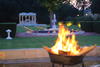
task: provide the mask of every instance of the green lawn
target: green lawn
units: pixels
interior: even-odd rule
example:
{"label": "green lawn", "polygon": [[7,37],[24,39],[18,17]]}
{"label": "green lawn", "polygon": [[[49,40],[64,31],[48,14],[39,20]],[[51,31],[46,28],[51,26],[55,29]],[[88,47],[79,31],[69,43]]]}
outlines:
{"label": "green lawn", "polygon": [[[50,47],[55,43],[56,37],[57,36],[53,37],[55,36],[49,36],[47,37],[26,37],[22,38],[24,37],[18,37],[20,38],[17,37],[11,40],[7,40],[3,38],[0,38],[0,49],[10,49],[25,48],[43,48],[41,47],[46,46]],[[94,45],[95,44],[99,46],[100,44],[100,36],[99,35],[97,36],[93,35],[95,36],[77,36],[77,39],[79,43],[81,46],[90,45]],[[17,28],[17,32],[25,32],[26,31],[23,26],[18,26]],[[28,28],[31,28],[33,30],[41,30],[45,28],[46,27],[35,27],[31,26]],[[72,27],[68,27],[71,29],[80,29],[76,26],[70,26]]]}
{"label": "green lawn", "polygon": [[[33,37],[19,38],[15,38],[11,40],[8,40],[0,38],[0,49],[9,49],[22,48],[42,48],[43,46],[47,46],[51,47],[52,44],[53,46],[53,44],[56,39],[57,38],[53,36],[50,36],[46,37]],[[100,45],[100,36],[77,36],[77,39],[80,45],[83,46],[88,45],[92,45],[97,44],[95,45]]]}
{"label": "green lawn", "polygon": [[[46,26],[26,26],[29,28],[36,31],[37,30],[42,30],[46,28]],[[25,26],[17,26],[17,32],[25,32],[27,30],[23,27]]]}
{"label": "green lawn", "polygon": [[[48,27],[50,26],[45,27],[47,26],[26,26],[29,28],[33,30],[43,30]],[[23,27],[25,26],[17,26],[17,32],[25,32],[27,30]],[[80,30],[80,28],[78,26],[74,25],[73,25],[69,27],[68,28],[76,30]]]}

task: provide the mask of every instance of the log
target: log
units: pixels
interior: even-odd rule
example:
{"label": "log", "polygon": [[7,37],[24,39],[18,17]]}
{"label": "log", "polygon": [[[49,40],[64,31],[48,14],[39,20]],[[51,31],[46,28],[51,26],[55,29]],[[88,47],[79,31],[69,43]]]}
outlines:
{"label": "log", "polygon": [[[88,46],[81,48],[80,53],[76,55],[69,55],[70,53],[71,52],[66,52],[59,50],[59,55],[67,56],[82,56],[93,50],[95,47],[96,49],[96,45],[92,46],[89,46],[88,48]],[[49,53],[54,54],[51,49],[47,47],[42,47],[49,52]]]}
{"label": "log", "polygon": [[59,50],[59,55],[67,56],[68,52],[65,52],[61,50]]}
{"label": "log", "polygon": [[46,46],[42,47],[47,51],[52,54],[54,54],[51,49]]}
{"label": "log", "polygon": [[78,55],[79,56],[84,55],[91,51],[95,48],[96,48],[96,45],[88,47],[83,47]]}

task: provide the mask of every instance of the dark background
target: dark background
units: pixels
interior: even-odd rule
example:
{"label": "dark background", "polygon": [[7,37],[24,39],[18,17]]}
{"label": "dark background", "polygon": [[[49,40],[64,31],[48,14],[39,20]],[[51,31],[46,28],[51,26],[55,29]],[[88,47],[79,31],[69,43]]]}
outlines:
{"label": "dark background", "polygon": [[[37,23],[42,24],[49,24],[50,22],[48,9],[42,6],[41,6],[40,2],[39,2],[36,0],[0,0],[0,22],[18,22],[18,17],[19,13],[24,12],[33,12],[37,14]],[[66,22],[66,17],[71,17],[69,16],[74,17],[78,14],[78,10],[74,8],[75,7],[68,5],[64,4],[62,5],[57,9],[59,10],[54,11],[57,15],[57,20],[60,21],[65,20]],[[99,9],[100,0],[92,0],[93,2],[91,8],[94,14],[95,13],[100,13],[100,7]]]}

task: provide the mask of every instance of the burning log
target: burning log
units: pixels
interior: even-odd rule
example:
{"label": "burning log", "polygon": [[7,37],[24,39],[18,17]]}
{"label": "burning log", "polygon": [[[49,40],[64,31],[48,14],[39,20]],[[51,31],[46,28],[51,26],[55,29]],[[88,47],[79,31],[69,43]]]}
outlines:
{"label": "burning log", "polygon": [[[81,49],[79,53],[79,54],[76,55],[77,56],[81,56],[86,54],[91,51],[95,48],[96,48],[96,45],[88,47],[87,46],[82,48]],[[71,55],[70,54],[70,52],[66,52],[59,50],[59,55],[68,56],[69,56],[69,54],[71,56],[75,56],[73,55]],[[56,54],[54,53],[53,53],[51,49],[45,46],[46,47],[43,47],[45,50],[52,54]]]}
{"label": "burning log", "polygon": [[45,50],[52,54],[54,54],[51,49],[46,46],[42,48],[46,49]]}
{"label": "burning log", "polygon": [[68,56],[68,54],[71,52],[66,52],[59,50],[59,55]]}
{"label": "burning log", "polygon": [[79,52],[78,56],[84,55],[91,51],[95,48],[96,48],[96,45],[88,47],[87,46],[81,49],[80,54]]}
{"label": "burning log", "polygon": [[51,49],[46,46],[42,48],[44,48],[44,49],[51,53]]}

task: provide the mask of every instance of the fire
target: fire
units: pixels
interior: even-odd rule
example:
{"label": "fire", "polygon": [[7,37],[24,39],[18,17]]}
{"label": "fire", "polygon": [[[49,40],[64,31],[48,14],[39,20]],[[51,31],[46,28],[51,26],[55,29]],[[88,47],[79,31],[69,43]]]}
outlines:
{"label": "fire", "polygon": [[[70,31],[67,28],[65,28],[63,24],[61,24],[59,25],[59,33],[58,33],[58,37],[54,46],[51,48],[51,50],[54,54],[59,54],[59,51],[62,51],[68,53],[68,55],[77,55],[79,53],[80,49],[78,49],[78,47],[79,45],[77,45],[77,41],[75,40],[75,34],[73,33],[72,36],[67,36],[68,35],[70,34]],[[67,36],[67,37],[66,36]]]}
{"label": "fire", "polygon": [[[43,48],[46,50],[50,53],[58,55],[62,55],[73,56],[80,56],[85,54],[89,52],[95,48],[96,48],[96,45],[92,46],[87,46],[82,48],[78,45],[78,41],[76,40],[75,35],[72,31],[72,33],[67,29],[69,28],[65,28],[63,24],[61,24],[60,22],[59,27],[58,37],[55,44],[53,44],[55,45],[50,48],[46,47]],[[70,34],[71,34],[71,35],[70,36]]]}

